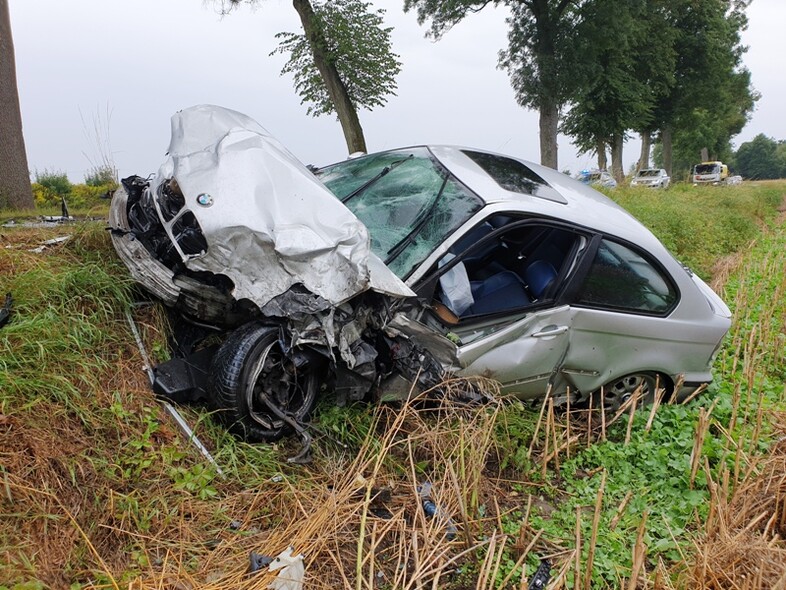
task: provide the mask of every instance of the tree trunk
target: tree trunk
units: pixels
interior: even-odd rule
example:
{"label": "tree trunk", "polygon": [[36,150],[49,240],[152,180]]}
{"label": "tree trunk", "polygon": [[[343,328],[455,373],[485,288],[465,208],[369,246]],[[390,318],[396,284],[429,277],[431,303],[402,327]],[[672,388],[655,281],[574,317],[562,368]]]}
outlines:
{"label": "tree trunk", "polygon": [[551,0],[536,0],[527,4],[535,21],[535,30],[534,57],[540,77],[540,90],[537,102],[539,109],[539,124],[541,164],[554,169],[558,169],[558,148],[557,139],[560,109],[560,92],[557,74],[555,42],[557,38],[557,23],[568,4],[568,0],[560,0],[556,7],[551,7]]}
{"label": "tree trunk", "polygon": [[598,165],[598,170],[605,170],[608,166],[607,162],[606,143],[604,140],[599,139],[597,142],[596,153],[597,151]]}
{"label": "tree trunk", "polygon": [[558,150],[557,139],[559,116],[559,109],[556,103],[549,102],[548,104],[542,104],[539,113],[540,146],[541,164],[554,169],[558,169]]}
{"label": "tree trunk", "polygon": [[624,136],[621,134],[615,134],[612,136],[611,149],[611,156],[612,166],[611,173],[617,181],[619,183],[623,182],[625,176],[623,166],[623,150]]}
{"label": "tree trunk", "polygon": [[33,209],[34,205],[24,141],[15,68],[15,61],[8,0],[0,0],[0,209],[8,208],[17,209]]}
{"label": "tree trunk", "polygon": [[365,140],[356,109],[351,100],[347,89],[330,57],[326,51],[326,44],[323,33],[315,21],[314,11],[309,0],[293,0],[293,5],[298,13],[313,55],[315,64],[324,82],[330,97],[335,107],[346,141],[349,153],[362,152],[367,152]]}
{"label": "tree trunk", "polygon": [[672,133],[670,128],[665,127],[661,131],[663,166],[666,171],[667,175],[672,176],[673,159],[672,142]]}
{"label": "tree trunk", "polygon": [[650,131],[641,132],[641,151],[639,161],[637,167],[637,171],[644,169],[649,168],[652,135]]}

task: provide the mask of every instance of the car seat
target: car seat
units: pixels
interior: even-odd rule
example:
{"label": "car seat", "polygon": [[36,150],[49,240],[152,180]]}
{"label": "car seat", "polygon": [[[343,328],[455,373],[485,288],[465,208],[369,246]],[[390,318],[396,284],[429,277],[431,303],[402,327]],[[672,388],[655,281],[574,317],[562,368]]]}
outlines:
{"label": "car seat", "polygon": [[483,281],[471,281],[471,287],[474,303],[468,310],[468,315],[486,314],[525,306],[530,304],[531,300],[527,293],[525,285],[521,278],[515,273],[511,271],[504,271],[495,274]]}
{"label": "car seat", "polygon": [[556,278],[557,272],[552,264],[544,260],[537,260],[528,265],[525,271],[525,279],[529,293],[532,297],[534,302],[544,297]]}

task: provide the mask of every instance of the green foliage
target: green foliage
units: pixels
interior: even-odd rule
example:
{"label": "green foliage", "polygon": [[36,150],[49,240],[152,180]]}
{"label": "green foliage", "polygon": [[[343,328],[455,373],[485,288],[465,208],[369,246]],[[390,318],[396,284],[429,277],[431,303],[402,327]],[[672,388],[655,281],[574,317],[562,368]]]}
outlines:
{"label": "green foliage", "polygon": [[[576,522],[577,507],[586,511],[581,518],[582,539],[589,539],[592,531],[592,508],[602,480],[599,470],[607,471],[598,539],[599,548],[595,556],[593,572],[593,587],[607,587],[631,568],[631,547],[644,511],[649,513],[646,541],[652,555],[658,554],[670,561],[679,561],[680,555],[673,538],[685,540],[685,533],[698,513],[706,512],[708,493],[702,476],[692,487],[690,456],[693,445],[695,410],[682,406],[665,406],[658,413],[655,424],[649,434],[643,431],[648,414],[641,412],[634,417],[633,438],[627,445],[623,442],[626,425],[618,423],[609,433],[609,440],[599,442],[580,451],[573,459],[561,464],[559,488],[552,488],[554,510],[546,517],[537,514],[532,520],[533,527],[544,531],[547,537],[571,544]],[[722,454],[722,440],[711,439],[705,452]],[[634,492],[616,524],[610,525],[629,491]],[[582,559],[587,560],[588,543],[585,542]]]}
{"label": "green foliage", "polygon": [[[80,261],[44,260],[28,272],[0,276],[0,291],[13,293],[15,299],[14,318],[0,333],[0,402],[5,398],[34,399],[39,396],[59,401],[84,422],[91,422],[95,417],[78,403],[81,388],[97,387],[100,373],[113,359],[111,351],[115,349],[116,336],[102,328],[130,301],[130,281],[123,278],[118,264],[101,258],[99,253],[95,252]],[[83,243],[93,241],[92,235],[83,233],[74,237],[65,247],[81,253]],[[80,375],[80,381],[73,382],[68,371]]]}
{"label": "green foliage", "polygon": [[559,107],[565,104],[578,81],[579,64],[573,59],[575,46],[578,39],[572,32],[579,10],[586,1],[549,3],[545,7],[523,2],[504,2],[510,7],[511,15],[507,20],[509,25],[508,48],[500,53],[499,67],[508,71],[518,104],[532,108]]}
{"label": "green foliage", "polygon": [[367,404],[353,404],[343,407],[338,407],[333,396],[321,396],[315,414],[315,422],[320,431],[328,435],[328,439],[336,442],[352,452],[356,452],[367,439],[374,426],[374,416]]}
{"label": "green foliage", "polygon": [[[493,5],[504,4],[511,12],[506,21],[509,26],[507,49],[500,52],[498,66],[508,72],[519,105],[540,110],[541,130],[541,163],[557,168],[557,137],[559,112],[568,100],[578,81],[577,74],[581,65],[571,58],[574,54],[576,14],[588,0],[550,0],[531,2],[512,0],[500,0]],[[487,0],[457,0],[449,2],[438,0],[405,0],[404,11],[416,9],[420,24],[431,19],[431,35],[437,38],[467,16],[481,10],[492,3]]]}
{"label": "green foliage", "polygon": [[666,21],[661,0],[632,3],[609,0],[597,0],[584,4],[578,15],[578,23],[575,28],[576,39],[570,60],[582,66],[576,69],[574,90],[571,99],[573,105],[565,117],[562,129],[583,152],[597,151],[599,143],[610,143],[614,136],[622,137],[628,129],[649,129],[653,124],[653,110],[655,102],[674,81],[675,54],[673,47],[675,32]]}
{"label": "green foliage", "polygon": [[753,140],[743,143],[736,152],[734,161],[735,165],[734,171],[746,178],[755,179],[772,179],[786,177],[786,141],[778,142],[759,133]]}
{"label": "green foliage", "polygon": [[115,173],[108,165],[94,169],[86,178],[85,184],[72,184],[65,173],[46,170],[42,172],[35,171],[35,181],[32,185],[33,194],[36,207],[60,207],[61,199],[65,198],[69,207],[90,207],[99,204],[103,196],[115,190],[119,186],[114,178]]}
{"label": "green foliage", "polygon": [[504,406],[500,413],[496,426],[495,439],[499,441],[500,461],[500,468],[504,470],[510,467],[518,471],[526,472],[530,470],[531,464],[529,456],[529,445],[535,433],[535,425],[532,414],[532,409],[524,406],[522,402],[516,401]]}
{"label": "green foliage", "polygon": [[[392,51],[391,36],[392,28],[383,27],[384,10],[370,10],[371,4],[362,0],[332,0],[314,3],[314,26],[318,28],[325,40],[328,58],[336,68],[354,106],[370,109],[386,104],[388,95],[395,95],[396,84],[395,79],[402,67],[397,55]],[[281,71],[282,75],[291,74],[294,78],[295,88],[303,103],[308,103],[308,113],[314,116],[335,113],[336,110],[325,83],[315,62],[310,41],[305,33],[298,34],[286,32],[277,34],[281,44],[272,54],[280,53],[289,55],[289,59]]]}
{"label": "green foliage", "polygon": [[204,464],[196,464],[189,468],[181,467],[175,467],[170,470],[170,474],[173,479],[175,489],[184,491],[195,495],[201,500],[207,500],[218,495],[218,492],[215,487],[211,485],[216,476],[215,469]]}
{"label": "green foliage", "polygon": [[67,200],[69,208],[76,207],[88,207],[100,204],[102,199],[117,188],[117,184],[109,183],[110,184],[99,185],[77,184],[73,186],[70,196]]}
{"label": "green foliage", "polygon": [[656,110],[656,120],[660,129],[669,128],[673,134],[673,171],[676,175],[687,170],[700,159],[700,151],[707,147],[712,160],[728,157],[730,138],[741,131],[759,97],[751,87],[750,74],[742,65],[741,59],[744,49],[740,42],[740,34],[747,24],[745,11],[748,1],[724,0],[680,0],[671,3],[670,11],[673,25],[678,32],[675,48],[679,56],[675,71],[675,83],[658,104]]}
{"label": "green foliage", "polygon": [[685,184],[676,184],[664,192],[645,188],[630,188],[620,187],[606,194],[627,209],[655,234],[677,257],[704,278],[710,278],[714,264],[720,259],[741,249],[758,234],[761,222],[772,219],[782,198],[782,188],[776,185],[757,187],[747,185],[737,186],[703,186],[695,187]]}
{"label": "green foliage", "polygon": [[55,171],[46,169],[42,171],[36,170],[34,174],[35,181],[33,185],[34,198],[37,205],[59,203],[62,197],[69,197],[73,186],[69,180],[66,173],[62,171]]}
{"label": "green foliage", "polygon": [[108,187],[117,188],[118,184],[117,179],[117,170],[111,165],[106,164],[104,165],[96,166],[91,169],[85,177],[85,184],[90,187],[100,187],[105,189]]}

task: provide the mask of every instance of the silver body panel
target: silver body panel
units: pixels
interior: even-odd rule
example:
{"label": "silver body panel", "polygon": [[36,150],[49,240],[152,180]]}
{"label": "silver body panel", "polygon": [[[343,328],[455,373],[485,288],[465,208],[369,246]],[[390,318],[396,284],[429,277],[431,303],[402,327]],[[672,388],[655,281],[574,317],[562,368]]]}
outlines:
{"label": "silver body panel", "polygon": [[[493,216],[506,216],[570,230],[581,238],[551,298],[537,302],[531,307],[442,325],[418,304],[411,318],[396,327],[427,344],[432,331],[436,357],[446,366],[459,362],[462,373],[497,378],[505,391],[525,398],[574,392],[589,393],[624,375],[653,371],[694,385],[710,381],[713,356],[730,325],[730,310],[706,284],[684,268],[649,230],[613,201],[584,184],[551,169],[519,160],[549,188],[539,196],[505,189],[460,146],[426,146],[447,172],[480,198],[483,206],[443,240],[403,282],[370,249],[367,227],[304,166],[260,126],[242,114],[202,105],[174,115],[169,155],[150,184],[151,194],[173,177],[178,181],[187,203],[172,221],[157,213],[173,243],[178,243],[171,227],[187,212],[193,213],[205,237],[207,249],[197,254],[179,253],[188,270],[226,276],[233,282],[233,300],[251,300],[262,312],[298,284],[335,308],[370,288],[398,300],[413,296],[461,239]],[[672,283],[678,297],[667,313],[657,315],[595,308],[560,296],[581,269],[590,241],[603,237],[630,244],[656,262]],[[191,314],[213,319],[221,314],[226,296],[190,277],[179,277],[148,252],[129,232],[125,195],[121,192],[114,199],[110,215],[116,249],[136,279],[170,306],[188,296]],[[448,334],[460,341],[457,351],[443,345]]]}

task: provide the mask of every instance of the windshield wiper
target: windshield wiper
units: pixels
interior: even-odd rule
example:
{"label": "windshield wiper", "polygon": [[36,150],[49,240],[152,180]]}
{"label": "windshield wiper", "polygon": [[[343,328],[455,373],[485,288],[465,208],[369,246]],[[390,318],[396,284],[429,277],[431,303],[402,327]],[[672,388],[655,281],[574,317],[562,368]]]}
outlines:
{"label": "windshield wiper", "polygon": [[446,175],[438,192],[430,204],[421,214],[414,224],[412,231],[403,238],[388,251],[385,263],[387,265],[401,253],[415,238],[420,232],[430,218],[432,214],[443,194],[449,178],[449,174]]}
{"label": "windshield wiper", "polygon": [[405,158],[393,162],[389,165],[384,167],[380,172],[343,198],[341,200],[342,203],[346,203],[351,199],[362,193],[395,168],[401,164],[415,157],[411,154]]}

